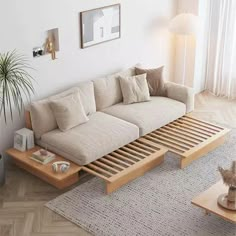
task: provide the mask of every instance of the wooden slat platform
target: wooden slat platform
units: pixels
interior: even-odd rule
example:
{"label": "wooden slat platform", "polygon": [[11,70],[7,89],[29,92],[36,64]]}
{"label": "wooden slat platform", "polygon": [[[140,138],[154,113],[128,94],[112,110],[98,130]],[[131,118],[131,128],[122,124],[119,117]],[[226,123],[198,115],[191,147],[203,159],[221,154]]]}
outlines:
{"label": "wooden slat platform", "polygon": [[163,162],[164,158],[164,154],[168,151],[178,154],[180,157],[180,167],[183,168],[190,164],[193,161],[197,159],[224,143],[226,135],[230,130],[217,125],[188,116],[184,116],[164,126],[113,152],[87,165],[82,167],[83,170],[91,174],[101,178],[106,181],[106,192],[110,193],[132,180],[142,175],[149,170]]}
{"label": "wooden slat platform", "polygon": [[181,157],[180,162],[181,169],[185,167],[195,160],[202,156],[224,143],[226,135],[230,130],[211,123],[194,118],[190,116],[184,116],[171,123],[143,137],[143,139],[150,141],[153,144],[158,144],[165,147],[170,151],[177,154]]}
{"label": "wooden slat platform", "polygon": [[168,151],[166,148],[142,138],[137,140],[97,160],[85,166],[81,166],[83,170],[91,174],[101,178],[106,181],[106,192],[110,193],[114,191],[123,185],[138,177],[142,175],[149,170],[160,164],[164,161],[164,154]]}

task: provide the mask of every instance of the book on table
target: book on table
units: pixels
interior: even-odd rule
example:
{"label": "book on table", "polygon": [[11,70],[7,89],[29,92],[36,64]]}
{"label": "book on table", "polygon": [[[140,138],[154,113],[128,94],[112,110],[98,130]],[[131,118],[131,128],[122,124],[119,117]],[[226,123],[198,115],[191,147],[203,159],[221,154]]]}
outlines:
{"label": "book on table", "polygon": [[44,165],[49,163],[50,162],[55,159],[55,154],[52,153],[48,151],[47,150],[46,153],[42,155],[41,151],[44,151],[45,153],[45,150],[41,149],[42,150],[39,150],[33,153],[31,157],[29,158],[39,163],[44,164]]}

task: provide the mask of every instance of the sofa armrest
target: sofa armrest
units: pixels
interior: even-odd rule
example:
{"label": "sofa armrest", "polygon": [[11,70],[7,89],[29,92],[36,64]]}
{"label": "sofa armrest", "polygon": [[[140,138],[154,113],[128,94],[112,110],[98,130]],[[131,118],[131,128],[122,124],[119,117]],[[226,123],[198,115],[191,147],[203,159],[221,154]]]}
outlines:
{"label": "sofa armrest", "polygon": [[185,104],[186,106],[186,113],[188,113],[194,110],[194,91],[192,88],[174,83],[170,82],[166,82],[165,84],[167,91],[167,97],[181,102]]}

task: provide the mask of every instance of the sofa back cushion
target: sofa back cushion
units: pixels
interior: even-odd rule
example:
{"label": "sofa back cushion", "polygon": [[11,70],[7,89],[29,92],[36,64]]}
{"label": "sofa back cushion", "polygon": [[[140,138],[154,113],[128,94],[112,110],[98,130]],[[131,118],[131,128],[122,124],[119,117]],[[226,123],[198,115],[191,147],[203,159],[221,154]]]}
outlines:
{"label": "sofa back cushion", "polygon": [[93,84],[90,80],[89,82],[85,82],[81,83],[77,86],[58,94],[39,101],[33,102],[30,107],[30,110],[32,125],[35,135],[36,139],[40,139],[42,135],[55,129],[58,128],[56,120],[52,111],[49,104],[51,100],[53,100],[61,98],[78,91],[80,94],[81,99],[86,115],[89,115],[95,112],[96,112],[96,103],[95,105],[94,91]]}
{"label": "sofa back cushion", "polygon": [[150,101],[150,95],[148,85],[146,78],[147,74],[140,74],[142,75],[138,75],[129,77],[120,77],[120,82],[123,98],[123,103],[127,105],[129,104],[143,102]]}
{"label": "sofa back cushion", "polygon": [[57,99],[53,100],[50,102],[50,106],[52,110],[58,126],[61,131],[66,131],[81,124],[85,123],[89,120],[85,113],[81,100],[80,94],[81,93],[78,92],[71,94],[62,98]]}
{"label": "sofa back cushion", "polygon": [[166,94],[165,84],[164,80],[163,73],[164,66],[161,67],[153,69],[144,69],[136,67],[135,70],[136,75],[147,74],[147,80],[149,88],[150,94],[152,96],[165,96]]}
{"label": "sofa back cushion", "polygon": [[128,69],[112,75],[106,76],[106,77],[94,80],[94,88],[96,104],[97,111],[99,111],[106,108],[118,103],[122,102],[123,99],[120,85],[119,78],[120,77],[134,76],[135,74],[135,68],[133,67]]}
{"label": "sofa back cushion", "polygon": [[87,81],[89,82],[82,82],[77,86],[76,86],[79,90],[80,95],[82,103],[83,106],[85,111],[86,115],[90,115],[96,112],[96,107],[94,91],[94,86],[92,81]]}

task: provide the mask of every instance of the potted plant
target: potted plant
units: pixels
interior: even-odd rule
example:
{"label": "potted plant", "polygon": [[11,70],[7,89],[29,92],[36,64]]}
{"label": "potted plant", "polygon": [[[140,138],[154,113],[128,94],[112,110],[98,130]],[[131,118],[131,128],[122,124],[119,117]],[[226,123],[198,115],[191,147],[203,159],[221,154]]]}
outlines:
{"label": "potted plant", "polygon": [[[31,76],[28,72],[29,69],[33,69],[29,66],[26,56],[20,55],[15,51],[11,51],[0,55],[0,119],[4,119],[6,125],[9,120],[9,116],[12,122],[13,120],[13,110],[16,109],[20,115],[24,109],[24,104],[25,100],[29,100],[31,96],[34,92],[34,90],[32,82],[33,78]],[[5,176],[3,154],[3,150],[0,150],[0,185],[3,185],[5,181]],[[1,129],[1,123],[0,126]]]}

